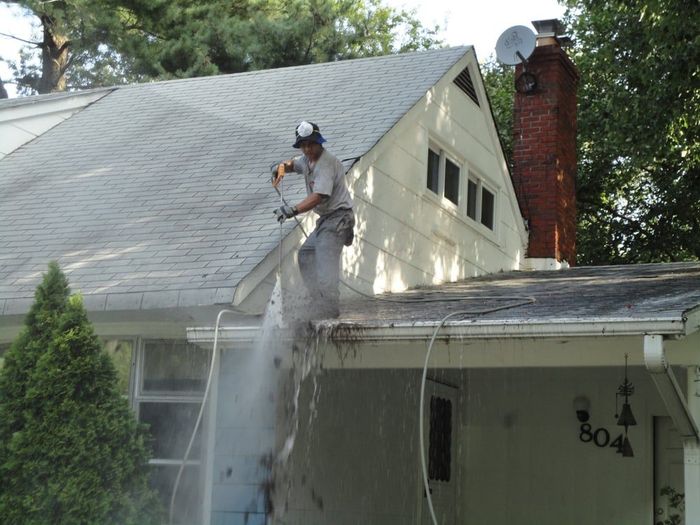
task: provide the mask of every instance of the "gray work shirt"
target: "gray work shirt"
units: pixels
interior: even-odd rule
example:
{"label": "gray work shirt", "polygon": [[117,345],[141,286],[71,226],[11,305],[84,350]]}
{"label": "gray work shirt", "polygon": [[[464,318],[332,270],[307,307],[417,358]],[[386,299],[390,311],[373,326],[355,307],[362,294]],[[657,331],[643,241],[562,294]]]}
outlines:
{"label": "gray work shirt", "polygon": [[332,154],[324,149],[320,157],[312,167],[305,155],[294,159],[294,171],[304,175],[308,195],[313,192],[327,196],[312,210],[321,216],[325,216],[339,209],[352,209],[353,203],[345,181],[345,169],[341,162]]}

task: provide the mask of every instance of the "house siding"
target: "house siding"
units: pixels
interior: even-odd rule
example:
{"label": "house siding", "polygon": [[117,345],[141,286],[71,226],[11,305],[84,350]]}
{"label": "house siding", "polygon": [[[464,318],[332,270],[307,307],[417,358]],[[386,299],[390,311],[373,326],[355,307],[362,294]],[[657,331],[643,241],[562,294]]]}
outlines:
{"label": "house siding", "polygon": [[[630,370],[630,379],[638,387],[631,401],[639,425],[628,430],[635,457],[625,459],[610,446],[600,447],[579,440],[581,422],[577,421],[572,402],[577,395],[585,394],[591,400],[591,428],[607,428],[612,440],[624,430],[616,425],[614,393],[624,374],[622,367],[587,368],[431,370],[429,375],[457,387],[458,403],[453,448],[453,473],[458,521],[485,525],[562,525],[587,525],[593,523],[632,525],[650,522],[653,504],[653,416],[666,413],[647,374],[641,369]],[[295,450],[290,463],[288,509],[283,522],[296,525],[328,523],[338,524],[422,524],[426,504],[421,491],[417,423],[420,370],[338,370],[325,372],[316,385],[305,384],[300,404],[302,411]],[[312,405],[314,387],[322,393]]]}
{"label": "house siding", "polygon": [[[475,104],[452,83],[452,78],[469,62],[465,57],[376,145],[376,157],[369,166],[350,174],[358,216],[357,233],[361,243],[344,257],[344,266],[347,272],[357,276],[375,292],[400,290],[417,285],[448,282],[486,273],[518,269],[525,250],[522,225],[508,173],[498,144],[490,130],[492,125],[490,114]],[[496,196],[496,204],[493,231],[466,216],[464,205],[457,206],[427,189],[426,182],[428,147],[433,143],[438,144],[461,164],[460,199],[466,200],[467,175],[479,177]]]}

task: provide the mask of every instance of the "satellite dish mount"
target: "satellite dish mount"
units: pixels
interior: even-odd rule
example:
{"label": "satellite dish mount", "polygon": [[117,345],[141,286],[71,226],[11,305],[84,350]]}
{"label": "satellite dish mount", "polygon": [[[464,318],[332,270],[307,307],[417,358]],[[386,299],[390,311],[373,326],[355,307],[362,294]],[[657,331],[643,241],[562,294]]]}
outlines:
{"label": "satellite dish mount", "polygon": [[502,64],[511,65],[523,64],[523,70],[516,80],[515,83],[517,91],[525,94],[533,92],[537,86],[537,80],[534,74],[527,71],[527,60],[532,54],[536,46],[536,37],[533,31],[527,27],[518,25],[511,27],[504,31],[499,38],[496,44],[496,50],[497,58]]}

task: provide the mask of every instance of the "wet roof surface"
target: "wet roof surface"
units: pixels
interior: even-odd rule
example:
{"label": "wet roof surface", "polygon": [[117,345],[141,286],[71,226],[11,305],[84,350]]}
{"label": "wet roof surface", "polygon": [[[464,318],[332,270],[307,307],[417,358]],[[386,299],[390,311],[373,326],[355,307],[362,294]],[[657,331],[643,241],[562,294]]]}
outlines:
{"label": "wet roof surface", "polygon": [[585,321],[608,320],[682,320],[685,312],[700,306],[700,262],[686,263],[645,264],[612,266],[582,267],[553,271],[519,271],[495,274],[442,285],[382,296],[387,300],[351,299],[342,305],[341,320],[372,327],[421,322],[438,322],[450,313],[464,311],[469,314],[453,316],[452,320],[475,319],[510,322],[543,322],[567,319]]}

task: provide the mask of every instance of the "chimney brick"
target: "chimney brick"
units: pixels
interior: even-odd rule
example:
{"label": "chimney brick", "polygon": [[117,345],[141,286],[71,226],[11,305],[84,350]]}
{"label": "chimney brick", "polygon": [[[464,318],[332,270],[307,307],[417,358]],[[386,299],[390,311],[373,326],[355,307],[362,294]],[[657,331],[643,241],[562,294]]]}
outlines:
{"label": "chimney brick", "polygon": [[[549,39],[546,46],[541,39],[527,63],[527,71],[535,75],[537,82],[537,88],[531,93],[516,93],[514,107],[514,124],[513,179],[521,210],[528,222],[529,234],[528,257],[565,261],[571,266],[575,265],[576,251],[576,181],[576,94],[579,75],[573,63],[554,39]],[[524,71],[520,64],[516,69],[516,79]]]}

